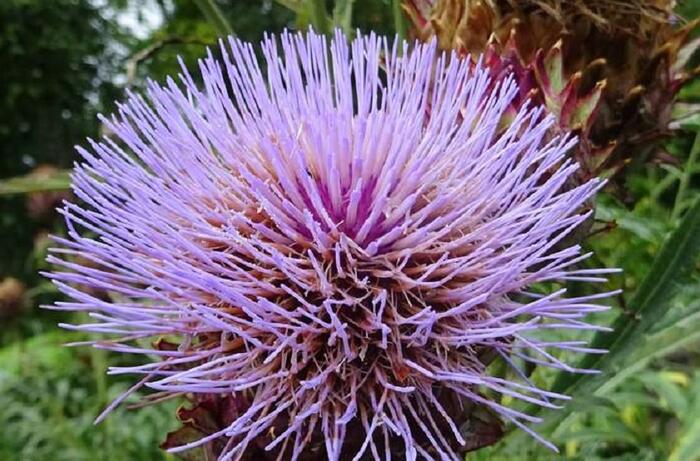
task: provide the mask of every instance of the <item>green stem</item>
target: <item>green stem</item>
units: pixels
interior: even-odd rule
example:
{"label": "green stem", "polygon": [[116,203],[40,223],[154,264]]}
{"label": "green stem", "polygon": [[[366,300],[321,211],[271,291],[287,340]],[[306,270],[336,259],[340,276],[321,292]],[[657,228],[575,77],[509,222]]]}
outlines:
{"label": "green stem", "polygon": [[235,32],[229,22],[223,14],[221,10],[217,5],[214,0],[194,0],[194,1],[201,11],[205,18],[214,28],[218,35],[223,36],[235,35]]}
{"label": "green stem", "polygon": [[308,10],[310,14],[310,22],[317,33],[324,34],[329,34],[328,17],[326,9],[325,0],[308,0]]}
{"label": "green stem", "polygon": [[[108,366],[107,362],[106,351],[92,347],[90,350],[90,358],[93,374],[93,379],[95,384],[98,407],[101,412],[109,403],[109,398],[106,378],[106,374]],[[112,438],[111,429],[111,423],[108,417],[107,420],[103,421],[100,426],[104,442],[104,448],[101,452],[101,459],[105,461],[111,461],[113,458],[113,447],[111,442]],[[91,339],[98,339],[94,335]]]}
{"label": "green stem", "polygon": [[356,0],[336,0],[332,16],[333,28],[341,28],[348,39],[352,38],[354,34],[352,26],[353,5]]}
{"label": "green stem", "polygon": [[71,184],[70,171],[59,171],[48,178],[38,178],[29,176],[25,176],[3,179],[0,180],[0,196],[18,194],[24,194],[36,192],[60,191],[70,189]]}
{"label": "green stem", "polygon": [[700,129],[696,134],[687,162],[686,166],[682,175],[680,178],[678,190],[671,216],[672,221],[676,221],[681,215],[685,198],[696,163],[700,154]]}
{"label": "green stem", "polygon": [[394,20],[395,29],[399,39],[405,39],[407,33],[406,28],[406,24],[403,11],[401,5],[401,0],[392,0],[392,12]]}

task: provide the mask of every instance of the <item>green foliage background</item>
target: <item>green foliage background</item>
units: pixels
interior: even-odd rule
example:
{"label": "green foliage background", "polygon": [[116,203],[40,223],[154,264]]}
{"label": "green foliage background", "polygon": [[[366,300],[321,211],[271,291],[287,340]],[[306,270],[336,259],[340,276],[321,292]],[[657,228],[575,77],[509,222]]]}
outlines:
{"label": "green foliage background", "polygon": [[[129,386],[129,379],[105,376],[106,368],[131,359],[88,348],[64,348],[62,343],[83,339],[54,326],[71,316],[38,309],[58,297],[55,289],[36,274],[45,268],[46,234],[63,232],[58,214],[49,211],[37,216],[28,212],[28,195],[12,193],[37,188],[63,188],[65,176],[42,180],[21,178],[40,164],[69,169],[75,158],[73,145],[101,134],[96,114],[111,111],[127,89],[140,90],[148,77],[159,81],[178,72],[177,55],[190,67],[227,27],[246,40],[258,41],[264,33],[310,26],[326,31],[336,24],[351,34],[355,28],[393,35],[404,28],[395,0],[341,0],[335,1],[153,0],[146,5],[135,0],[1,0],[0,5],[0,283],[10,277],[20,280],[26,289],[12,313],[0,304],[0,460],[153,460],[176,459],[157,448],[167,432],[178,426],[173,416],[177,401],[134,411],[122,407],[98,427],[91,422],[107,404]],[[562,449],[559,455],[549,452],[516,431],[494,447],[469,455],[472,460],[700,460],[700,269],[696,255],[700,244],[700,159],[700,119],[689,119],[666,148],[678,160],[674,166],[639,166],[628,176],[628,187],[637,200],[632,210],[603,193],[597,206],[598,227],[610,226],[589,241],[599,265],[625,268],[625,273],[612,279],[609,286],[626,290],[599,322],[619,326],[611,336],[595,338],[610,347],[611,353],[596,365],[605,372],[599,378],[576,380],[538,369],[533,376],[538,382],[572,392],[575,400],[560,412],[542,412],[545,422],[539,429]],[[162,24],[140,39],[116,19],[133,13],[162,15]],[[699,16],[700,0],[681,2],[678,13],[687,18]],[[681,99],[691,103],[700,101],[700,84],[685,89]],[[318,7],[325,7],[328,16],[319,16]]]}

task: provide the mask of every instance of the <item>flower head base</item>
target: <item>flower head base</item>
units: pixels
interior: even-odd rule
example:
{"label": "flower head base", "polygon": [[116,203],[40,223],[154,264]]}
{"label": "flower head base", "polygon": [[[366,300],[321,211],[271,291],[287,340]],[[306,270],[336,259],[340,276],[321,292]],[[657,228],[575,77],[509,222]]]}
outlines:
{"label": "flower head base", "polygon": [[[147,100],[134,95],[107,124],[119,140],[91,141],[92,151],[80,149],[85,162],[75,167],[74,191],[84,204],[67,203],[63,210],[70,235],[55,253],[80,256],[95,264],[75,265],[55,254],[50,260],[67,268],[50,276],[74,301],[56,304],[59,309],[90,311],[96,323],[69,327],[119,336],[97,345],[126,353],[157,354],[163,360],[111,372],[142,374],[141,384],[163,392],[242,397],[246,404],[232,412],[226,426],[181,450],[216,439],[226,441],[219,457],[240,460],[255,442],[283,459],[297,459],[319,433],[324,444],[316,459],[385,459],[397,445],[406,459],[461,459],[460,448],[469,444],[460,431],[460,415],[476,404],[527,430],[534,418],[485,397],[484,389],[551,408],[563,397],[537,388],[524,376],[517,382],[487,375],[485,355],[495,355],[515,367],[523,360],[569,370],[550,350],[587,351],[579,342],[547,342],[536,334],[541,329],[590,329],[582,317],[604,308],[594,303],[605,294],[565,299],[563,290],[540,296],[529,291],[532,284],[570,280],[599,281],[604,270],[577,270],[573,267],[585,257],[577,246],[562,248],[556,245],[587,216],[579,208],[601,185],[596,181],[564,187],[577,167],[565,155],[575,142],[565,137],[547,141],[552,120],[538,108],[523,108],[505,131],[497,126],[518,89],[510,79],[493,89],[487,73],[468,61],[440,56],[434,44],[390,47],[384,39],[366,35],[348,44],[340,33],[328,44],[325,37],[290,33],[264,40],[265,72],[260,68],[252,46],[233,39],[221,45],[222,61],[210,56],[201,63],[203,90],[185,72],[182,89],[172,80],[164,88],[151,83]],[[140,339],[167,336],[173,347],[144,347]],[[113,300],[95,299],[84,287],[110,291]]]}

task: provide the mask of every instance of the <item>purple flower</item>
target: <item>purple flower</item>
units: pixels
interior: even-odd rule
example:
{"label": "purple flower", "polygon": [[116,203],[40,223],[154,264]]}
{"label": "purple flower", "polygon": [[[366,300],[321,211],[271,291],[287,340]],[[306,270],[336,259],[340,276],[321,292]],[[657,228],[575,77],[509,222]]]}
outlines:
{"label": "purple flower", "polygon": [[[552,408],[565,397],[536,387],[518,368],[524,362],[576,371],[556,358],[553,350],[590,352],[581,341],[547,341],[542,330],[596,329],[583,318],[604,308],[595,302],[610,293],[566,298],[564,288],[537,295],[531,286],[558,286],[569,279],[596,282],[608,271],[575,268],[587,255],[561,241],[588,216],[581,207],[602,185],[598,180],[571,187],[576,165],[565,155],[576,140],[549,137],[553,119],[538,108],[523,108],[505,129],[501,117],[518,90],[511,79],[494,86],[479,65],[437,53],[435,45],[390,45],[373,34],[348,42],[338,33],[328,46],[326,38],[311,34],[283,34],[263,41],[264,66],[259,64],[252,45],[233,39],[221,44],[221,61],[211,55],[200,63],[203,90],[185,71],[181,87],[170,79],[163,88],[150,82],[146,99],[135,95],[119,108],[119,115],[103,121],[115,134],[80,151],[84,161],[75,168],[72,187],[82,203],[66,203],[63,209],[69,235],[49,259],[66,270],[49,275],[72,301],[57,303],[54,308],[89,312],[95,323],[67,327],[112,335],[95,346],[122,352],[158,356],[161,360],[134,367],[114,367],[111,372],[144,375],[133,389],[144,385],[167,394],[242,395],[247,403],[221,430],[176,451],[223,438],[222,460],[238,459],[262,436],[283,459],[295,459],[320,432],[327,459],[384,459],[398,442],[406,459],[461,459],[459,447],[468,443],[460,432],[458,417],[470,404],[485,408],[534,435],[527,424],[538,420],[485,396],[497,394]],[[487,355],[501,358],[520,374],[516,381],[488,375]],[[151,347],[148,338],[167,337],[174,347]],[[350,443],[346,434],[360,432],[359,443]],[[106,300],[94,295],[95,290],[111,294]]]}

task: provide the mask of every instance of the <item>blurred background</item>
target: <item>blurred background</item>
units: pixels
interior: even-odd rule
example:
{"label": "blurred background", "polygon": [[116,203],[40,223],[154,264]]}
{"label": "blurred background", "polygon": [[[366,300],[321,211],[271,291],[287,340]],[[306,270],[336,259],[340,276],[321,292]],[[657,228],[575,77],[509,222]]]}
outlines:
{"label": "blurred background", "polygon": [[[127,363],[129,358],[94,349],[61,347],[64,343],[90,338],[58,329],[57,323],[69,321],[71,316],[39,308],[58,299],[58,292],[38,273],[50,269],[45,262],[49,234],[62,234],[62,220],[54,208],[67,197],[68,170],[77,157],[73,146],[104,134],[96,114],[109,114],[126,92],[143,90],[147,76],[159,82],[179,71],[178,56],[191,68],[220,35],[231,32],[244,39],[257,42],[265,32],[307,28],[313,13],[295,8],[297,1],[193,0],[1,0],[0,5],[0,460],[100,461],[177,459],[158,448],[168,432],[179,426],[174,416],[178,401],[134,410],[125,405],[98,427],[91,422],[110,401],[129,387],[130,378],[105,376],[108,366]],[[665,313],[653,328],[634,339],[636,351],[619,364],[624,371],[595,395],[584,400],[554,438],[563,451],[557,455],[542,451],[531,441],[511,436],[492,450],[470,455],[470,459],[608,459],[693,461],[700,458],[700,281],[698,260],[668,283],[673,288],[664,293]],[[640,165],[625,180],[633,200],[624,203],[613,195],[602,195],[597,208],[596,238],[588,244],[602,265],[627,269],[611,282],[613,288],[624,287],[626,295],[618,298],[613,315],[624,311],[683,212],[698,195],[700,168],[698,132],[700,120],[690,117],[665,147],[672,160],[662,165]],[[342,25],[392,35],[406,25],[396,17],[396,0],[357,0],[327,3]],[[700,0],[691,0],[676,6],[680,18],[697,18]],[[691,103],[700,101],[700,84],[691,84],[682,91],[680,100]]]}

